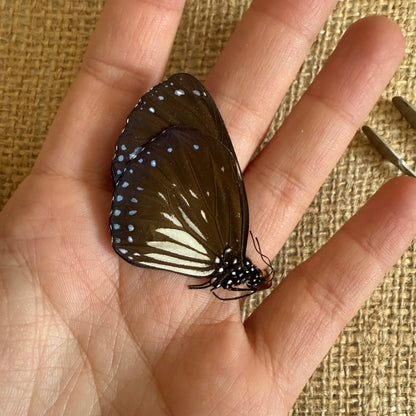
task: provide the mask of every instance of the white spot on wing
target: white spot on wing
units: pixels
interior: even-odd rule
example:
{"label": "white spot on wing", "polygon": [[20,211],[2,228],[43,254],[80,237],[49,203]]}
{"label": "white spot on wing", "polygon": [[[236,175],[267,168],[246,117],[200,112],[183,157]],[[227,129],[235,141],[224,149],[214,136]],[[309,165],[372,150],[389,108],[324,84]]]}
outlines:
{"label": "white spot on wing", "polygon": [[202,210],[201,211],[201,215],[205,221],[206,222],[208,222],[206,216],[205,212]]}
{"label": "white spot on wing", "polygon": [[197,199],[198,199],[198,196],[194,193],[196,192],[194,192],[190,189],[189,191],[192,196]]}

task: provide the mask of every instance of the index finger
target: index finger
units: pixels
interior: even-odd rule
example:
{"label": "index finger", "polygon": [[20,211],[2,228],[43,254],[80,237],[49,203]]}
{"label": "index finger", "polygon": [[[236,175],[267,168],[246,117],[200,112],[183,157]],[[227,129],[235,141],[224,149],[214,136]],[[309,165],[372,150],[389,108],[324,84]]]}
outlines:
{"label": "index finger", "polygon": [[142,1],[120,0],[108,0],[105,6],[84,58],[83,64],[58,113],[50,130],[43,149],[35,165],[35,171],[51,173],[89,181],[105,187],[108,181],[109,166],[105,161],[111,160],[114,144],[113,138],[117,137],[128,112],[141,94],[162,77],[180,19],[185,0],[148,0]]}

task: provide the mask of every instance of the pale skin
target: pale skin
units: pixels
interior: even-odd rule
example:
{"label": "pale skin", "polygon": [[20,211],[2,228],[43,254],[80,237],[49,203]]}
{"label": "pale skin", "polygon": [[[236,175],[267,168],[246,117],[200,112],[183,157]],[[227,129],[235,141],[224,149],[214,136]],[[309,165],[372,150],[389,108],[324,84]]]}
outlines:
{"label": "pale skin", "polygon": [[[207,290],[188,290],[186,286],[199,281],[166,272],[136,268],[121,260],[111,249],[108,221],[112,191],[109,169],[116,141],[129,111],[148,88],[161,80],[183,6],[183,0],[108,0],[79,72],[55,120],[34,169],[2,211],[0,226],[1,315],[0,360],[0,408],[8,415],[66,414],[71,415],[286,415],[305,384],[343,328],[411,242],[416,232],[416,181],[405,176],[388,182],[323,248],[289,274],[243,326],[238,301],[220,302]],[[404,55],[404,40],[397,26],[386,18],[371,17],[352,25],[324,68],[263,153],[248,166],[250,157],[262,139],[277,108],[316,35],[336,2],[331,0],[255,0],[205,82],[217,103],[230,133],[244,174],[250,209],[250,226],[270,257],[276,254],[387,84]],[[260,261],[249,244],[248,255],[260,265]]]}

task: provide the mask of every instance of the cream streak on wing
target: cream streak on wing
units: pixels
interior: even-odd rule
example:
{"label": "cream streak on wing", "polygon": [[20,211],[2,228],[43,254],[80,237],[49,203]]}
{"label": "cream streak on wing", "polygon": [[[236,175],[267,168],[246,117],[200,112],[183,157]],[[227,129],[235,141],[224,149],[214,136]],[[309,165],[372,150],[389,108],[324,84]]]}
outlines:
{"label": "cream streak on wing", "polygon": [[188,201],[182,193],[181,196],[182,198],[189,207],[190,205]]}
{"label": "cream streak on wing", "polygon": [[171,221],[172,223],[181,228],[182,228],[182,225],[180,221],[173,215],[168,214],[163,212],[162,215],[163,216],[167,219]]}
{"label": "cream streak on wing", "polygon": [[158,194],[167,204],[167,201],[164,195],[160,192],[158,192]]}
{"label": "cream streak on wing", "polygon": [[167,228],[157,228],[155,231],[160,233],[169,237],[173,240],[179,243],[187,246],[191,248],[204,254],[209,254],[206,250],[193,236],[186,232],[182,230]]}
{"label": "cream streak on wing", "polygon": [[206,271],[202,271],[177,267],[164,264],[163,265],[158,263],[144,261],[140,261],[140,264],[151,267],[155,268],[162,269],[179,273],[184,274],[191,276],[202,276],[200,277],[211,275],[214,270],[211,269]]}
{"label": "cream streak on wing", "polygon": [[189,218],[185,213],[179,206],[178,208],[182,216],[189,227],[199,235],[202,239],[206,240],[206,238],[199,229]]}
{"label": "cream streak on wing", "polygon": [[149,257],[154,260],[162,262],[163,264],[168,263],[172,263],[176,265],[187,266],[192,267],[198,269],[205,269],[210,265],[205,262],[205,263],[194,261],[185,260],[177,257],[176,257],[163,254],[153,253],[146,253],[145,257]]}
{"label": "cream streak on wing", "polygon": [[209,261],[209,257],[194,250],[190,248],[186,247],[182,245],[167,241],[150,241],[146,243],[149,247],[153,247],[166,252],[184,256],[189,258],[198,260]]}

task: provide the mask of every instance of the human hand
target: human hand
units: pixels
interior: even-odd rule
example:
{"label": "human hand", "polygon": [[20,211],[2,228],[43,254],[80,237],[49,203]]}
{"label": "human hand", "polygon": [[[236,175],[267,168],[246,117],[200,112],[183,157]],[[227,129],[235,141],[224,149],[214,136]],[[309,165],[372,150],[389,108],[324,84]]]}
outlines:
{"label": "human hand", "polygon": [[[121,260],[112,250],[108,226],[112,187],[109,171],[114,145],[126,117],[140,95],[161,79],[181,12],[184,0],[108,1],[80,72],[57,116],[31,175],[23,182],[0,216],[1,317],[2,327],[0,408],[7,414],[76,414],[269,415],[285,415],[338,334],[412,240],[416,230],[416,184],[406,176],[389,182],[322,249],[286,277],[243,326],[238,302],[220,302],[207,291],[189,291],[186,286],[195,281],[172,273],[136,268]],[[287,1],[254,0],[206,83],[224,117],[244,173],[250,209],[250,227],[261,240],[263,251],[271,257],[276,254],[391,76],[403,55],[403,39],[395,24],[383,18],[369,18],[352,26],[327,64],[262,154],[249,164],[250,156],[263,138],[278,105],[335,1],[321,0],[291,2]]]}

